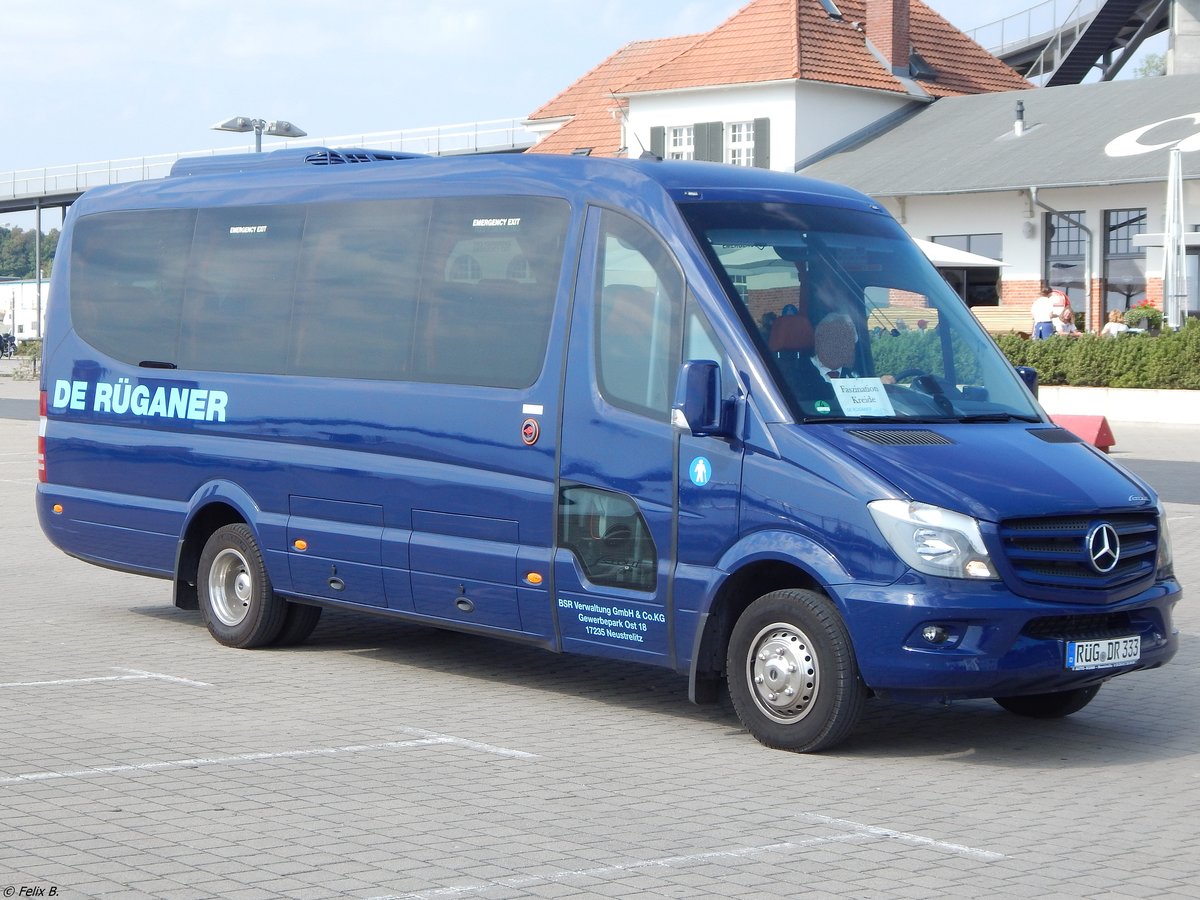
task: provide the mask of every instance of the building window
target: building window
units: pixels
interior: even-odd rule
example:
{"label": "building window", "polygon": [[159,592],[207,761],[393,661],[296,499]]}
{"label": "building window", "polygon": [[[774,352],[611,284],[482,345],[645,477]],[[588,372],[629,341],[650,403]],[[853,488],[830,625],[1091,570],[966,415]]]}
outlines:
{"label": "building window", "polygon": [[1068,211],[1060,213],[1046,213],[1044,229],[1046,267],[1042,278],[1053,287],[1066,293],[1077,316],[1076,325],[1083,330],[1089,323],[1084,322],[1088,313],[1087,291],[1085,287],[1085,261],[1088,239],[1082,227],[1086,227],[1086,214],[1082,211]]}
{"label": "building window", "polygon": [[1145,231],[1146,213],[1144,209],[1109,210],[1105,212],[1104,278],[1104,315],[1113,310],[1125,311],[1146,298],[1146,263],[1144,250],[1133,247],[1133,237]]}
{"label": "building window", "polygon": [[669,146],[667,158],[677,160],[690,160],[694,158],[694,126],[678,126],[669,128]]}
{"label": "building window", "polygon": [[729,124],[729,157],[728,161],[730,164],[749,167],[754,165],[754,122],[737,122]]}
{"label": "building window", "polygon": [[[938,266],[939,271],[947,281],[969,306],[999,305],[998,285],[1000,274],[999,266],[968,267]],[[999,261],[1003,259],[1003,236],[997,233],[932,236],[931,240],[935,243]]]}

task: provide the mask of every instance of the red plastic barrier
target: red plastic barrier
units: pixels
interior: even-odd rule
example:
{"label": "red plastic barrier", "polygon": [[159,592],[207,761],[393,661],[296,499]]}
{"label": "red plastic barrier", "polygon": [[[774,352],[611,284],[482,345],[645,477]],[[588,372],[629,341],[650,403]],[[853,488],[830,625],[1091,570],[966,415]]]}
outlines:
{"label": "red plastic barrier", "polygon": [[1097,415],[1052,415],[1051,419],[1057,425],[1070,431],[1077,436],[1107,453],[1116,442],[1105,417]]}

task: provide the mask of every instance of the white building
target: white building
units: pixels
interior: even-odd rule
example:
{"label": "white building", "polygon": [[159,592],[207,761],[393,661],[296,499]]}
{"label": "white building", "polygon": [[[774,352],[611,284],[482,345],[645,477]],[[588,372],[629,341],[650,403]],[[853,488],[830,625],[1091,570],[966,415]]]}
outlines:
{"label": "white building", "polygon": [[40,285],[42,328],[38,328],[38,283],[35,279],[28,281],[0,281],[0,334],[9,333],[14,334],[19,342],[39,337],[43,333],[45,313],[45,305],[49,281],[44,279]]}
{"label": "white building", "polygon": [[542,136],[531,152],[637,156],[644,150],[666,158],[697,159],[793,171],[796,163],[845,138],[944,97],[1027,88],[1031,85],[918,0],[754,0],[715,29],[704,34],[635,43],[622,48],[530,116],[527,127]]}

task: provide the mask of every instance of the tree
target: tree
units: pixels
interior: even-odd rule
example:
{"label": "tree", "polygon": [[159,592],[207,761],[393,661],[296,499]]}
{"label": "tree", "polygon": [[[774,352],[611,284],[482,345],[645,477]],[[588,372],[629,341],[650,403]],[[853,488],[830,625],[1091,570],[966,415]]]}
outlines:
{"label": "tree", "polygon": [[[0,278],[28,280],[36,278],[36,233],[32,230],[27,231],[18,227],[10,229],[0,226]],[[49,277],[52,262],[59,238],[59,231],[55,229],[42,235],[41,242],[42,278]]]}
{"label": "tree", "polygon": [[1134,72],[1135,77],[1144,77],[1161,76],[1166,74],[1166,59],[1165,54],[1159,53],[1148,53],[1142,60]]}

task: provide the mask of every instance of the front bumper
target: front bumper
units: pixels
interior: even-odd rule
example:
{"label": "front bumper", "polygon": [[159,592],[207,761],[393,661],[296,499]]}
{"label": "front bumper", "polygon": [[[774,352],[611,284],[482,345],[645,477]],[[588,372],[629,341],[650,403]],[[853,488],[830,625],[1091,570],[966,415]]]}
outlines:
{"label": "front bumper", "polygon": [[[913,579],[912,583],[877,586],[846,585],[837,599],[850,630],[864,682],[878,695],[900,699],[941,702],[962,699],[1047,693],[1089,686],[1132,671],[1157,667],[1172,659],[1178,647],[1178,633],[1172,622],[1172,609],[1182,595],[1178,581],[1161,581],[1135,596],[1106,606],[1034,601],[1011,594],[999,583],[941,586]],[[1066,668],[1066,641],[1136,636],[1141,638],[1141,656],[1134,664],[1079,671]],[[934,642],[925,636],[926,627],[938,639]]]}

